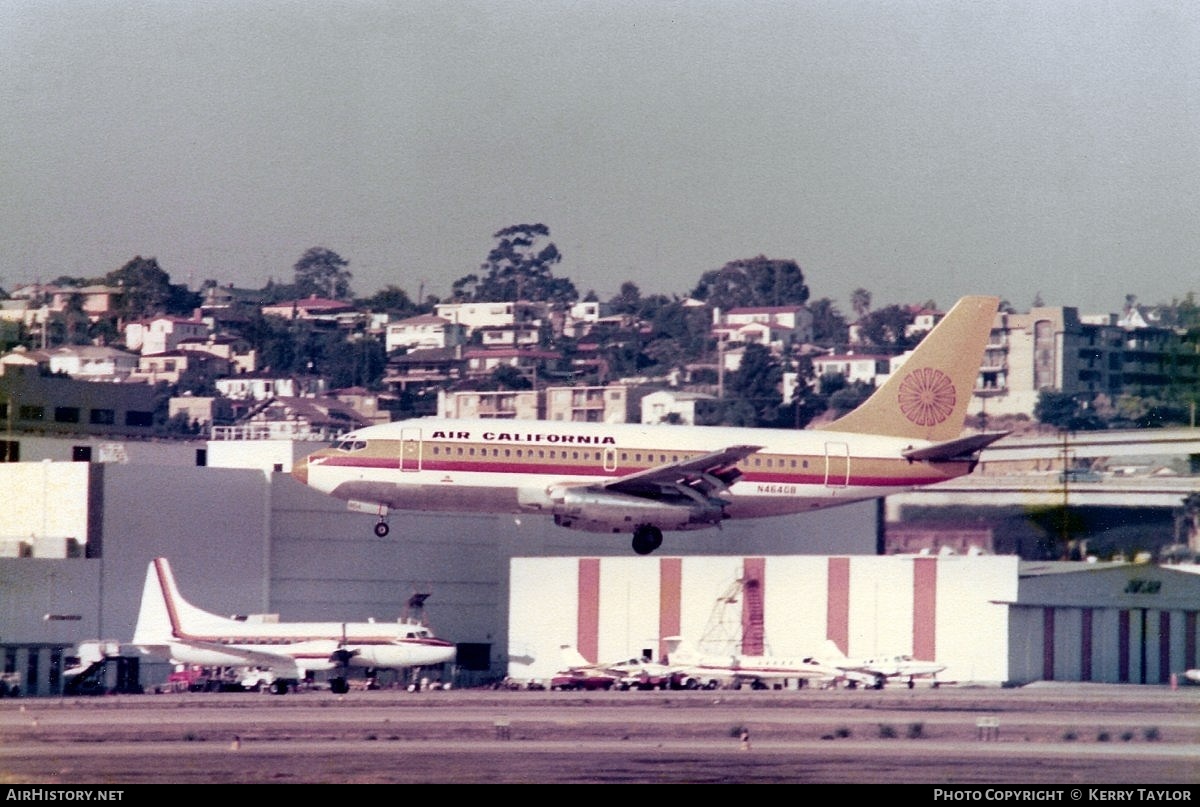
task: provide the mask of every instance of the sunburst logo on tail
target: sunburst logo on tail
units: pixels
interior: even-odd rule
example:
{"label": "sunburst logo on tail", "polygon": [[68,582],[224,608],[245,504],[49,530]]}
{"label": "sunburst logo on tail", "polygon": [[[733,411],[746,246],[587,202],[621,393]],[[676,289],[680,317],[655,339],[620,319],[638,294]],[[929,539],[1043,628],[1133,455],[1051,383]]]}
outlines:
{"label": "sunburst logo on tail", "polygon": [[925,367],[908,373],[903,379],[898,391],[898,401],[900,409],[908,420],[922,426],[931,426],[940,423],[948,418],[954,410],[957,398],[955,387],[950,378],[943,372],[934,368]]}

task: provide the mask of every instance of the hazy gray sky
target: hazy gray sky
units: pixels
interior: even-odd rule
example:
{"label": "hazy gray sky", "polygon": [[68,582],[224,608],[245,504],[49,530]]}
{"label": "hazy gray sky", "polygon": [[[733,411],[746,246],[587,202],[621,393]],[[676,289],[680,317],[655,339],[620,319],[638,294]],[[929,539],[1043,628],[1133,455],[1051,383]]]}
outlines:
{"label": "hazy gray sky", "polygon": [[311,246],[329,247],[350,261],[354,291],[363,296],[390,284],[441,295],[484,261],[495,231],[512,224],[544,222],[565,257],[556,272],[606,299],[631,279],[646,293],[687,294],[704,271],[759,254],[798,262],[814,297],[831,297],[848,314],[851,290],[866,287],[877,305],[934,300],[945,308],[963,293],[996,293],[1023,310],[1039,292],[1047,304],[1077,305],[1086,313],[1118,310],[1129,293],[1150,304],[1200,290],[1200,6],[1192,0],[926,0],[724,1],[336,0],[0,0],[0,285],[111,272],[136,255],[156,257],[175,282],[219,281],[249,288],[291,279],[294,262]]}

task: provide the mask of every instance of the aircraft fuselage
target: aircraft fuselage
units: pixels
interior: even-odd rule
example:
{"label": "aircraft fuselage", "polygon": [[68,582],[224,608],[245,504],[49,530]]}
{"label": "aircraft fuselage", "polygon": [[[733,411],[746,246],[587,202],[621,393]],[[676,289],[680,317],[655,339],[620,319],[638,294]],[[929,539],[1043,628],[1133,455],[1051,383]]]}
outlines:
{"label": "aircraft fuselage", "polygon": [[[648,425],[418,419],[359,429],[334,447],[317,451],[299,462],[292,474],[309,485],[368,512],[379,506],[387,509],[510,513],[539,512],[555,515],[562,526],[606,532],[628,530],[631,524],[656,523],[663,529],[682,530],[710,527],[724,518],[751,518],[792,514],[869,499],[933,484],[969,473],[976,464],[971,460],[928,462],[906,460],[900,452],[922,445],[913,439],[835,432]],[[726,446],[744,444],[762,447],[736,464],[740,476],[715,500],[664,495],[651,498],[608,489],[604,485],[618,478],[703,455]]]}

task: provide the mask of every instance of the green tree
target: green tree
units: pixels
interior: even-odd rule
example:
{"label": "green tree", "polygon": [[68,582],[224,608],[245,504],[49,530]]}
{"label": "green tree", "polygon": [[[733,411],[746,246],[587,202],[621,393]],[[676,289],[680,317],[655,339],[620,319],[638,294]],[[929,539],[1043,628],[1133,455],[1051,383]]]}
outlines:
{"label": "green tree", "polygon": [[104,284],[121,289],[115,304],[116,314],[121,321],[126,323],[168,313],[168,304],[172,297],[172,289],[169,276],[159,265],[155,258],[145,259],[138,255],[122,267],[105,276]]}
{"label": "green tree", "polygon": [[1033,416],[1041,423],[1066,431],[1081,431],[1102,429],[1105,425],[1099,418],[1087,400],[1077,395],[1043,388],[1039,393]]}
{"label": "green tree", "polygon": [[907,309],[897,305],[890,305],[864,315],[860,320],[860,333],[867,342],[878,347],[892,347],[903,349],[910,346],[911,341],[905,331],[914,322],[914,315]]}
{"label": "green tree", "polygon": [[779,360],[767,347],[753,342],[745,347],[739,368],[726,379],[726,396],[736,398],[753,406],[755,413],[755,425],[774,422],[776,418],[776,411],[782,403],[782,395],[779,388],[782,377],[782,368]]}
{"label": "green tree", "polygon": [[720,269],[704,273],[690,296],[724,310],[740,307],[804,305],[810,296],[800,266],[793,260],[770,259],[760,255],[754,258],[731,261]]}
{"label": "green tree", "polygon": [[848,340],[848,325],[844,317],[830,298],[825,297],[810,301],[807,307],[813,317],[813,340],[818,344],[828,346],[843,344]]}
{"label": "green tree", "polygon": [[85,296],[79,292],[73,292],[67,296],[65,307],[61,315],[65,333],[64,340],[66,344],[73,345],[87,344],[90,340],[88,334],[89,320],[84,310]]}
{"label": "green tree", "polygon": [[851,307],[855,314],[856,318],[861,319],[870,311],[872,302],[872,296],[870,292],[863,288],[859,287],[854,290],[851,295]]}
{"label": "green tree", "polygon": [[856,381],[845,385],[828,396],[828,408],[835,417],[840,417],[858,407],[874,393],[875,387],[860,381]]}
{"label": "green tree", "polygon": [[333,300],[351,300],[350,282],[353,274],[347,269],[349,262],[333,251],[323,247],[312,247],[306,251],[294,266],[296,297],[308,297],[314,295]]}
{"label": "green tree", "polygon": [[482,275],[470,274],[452,283],[453,299],[465,301],[524,301],[547,302],[561,306],[569,305],[578,299],[578,293],[569,279],[553,277],[552,270],[561,260],[562,256],[555,244],[551,241],[549,228],[541,223],[513,225],[493,233],[496,243],[480,268]]}
{"label": "green tree", "polygon": [[377,339],[367,338],[361,333],[356,334],[356,339],[348,340],[340,332],[327,333],[314,340],[313,361],[313,372],[326,378],[332,390],[353,387],[377,388],[385,372],[387,359],[382,345]]}
{"label": "green tree", "polygon": [[639,313],[642,300],[639,287],[633,281],[626,281],[621,284],[619,292],[608,302],[614,314],[623,314],[630,315]]}
{"label": "green tree", "polygon": [[428,310],[424,307],[412,301],[404,290],[394,285],[389,285],[371,296],[358,301],[359,305],[369,310],[379,312],[386,312],[403,318],[413,316]]}

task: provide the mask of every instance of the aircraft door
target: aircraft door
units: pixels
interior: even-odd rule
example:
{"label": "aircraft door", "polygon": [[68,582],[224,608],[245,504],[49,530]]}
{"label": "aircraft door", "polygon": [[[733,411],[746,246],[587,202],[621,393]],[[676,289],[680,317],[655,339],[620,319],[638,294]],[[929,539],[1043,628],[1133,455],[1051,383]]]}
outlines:
{"label": "aircraft door", "polygon": [[399,470],[406,472],[413,472],[421,470],[422,450],[422,443],[421,430],[417,428],[406,427],[401,430],[400,445]]}
{"label": "aircraft door", "polygon": [[826,442],[825,447],[826,460],[825,477],[825,487],[844,487],[848,485],[850,460],[848,448],[848,444],[843,442]]}
{"label": "aircraft door", "polygon": [[607,447],[604,449],[602,462],[604,471],[609,472],[615,472],[617,468],[617,458],[616,449],[613,447]]}

